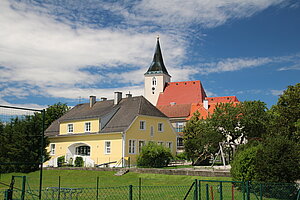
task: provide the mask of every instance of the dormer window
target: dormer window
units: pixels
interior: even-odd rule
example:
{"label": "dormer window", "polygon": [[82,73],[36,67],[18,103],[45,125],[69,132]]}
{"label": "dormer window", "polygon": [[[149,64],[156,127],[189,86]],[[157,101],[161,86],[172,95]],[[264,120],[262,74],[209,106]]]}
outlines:
{"label": "dormer window", "polygon": [[157,83],[156,78],[157,77],[153,77],[152,80],[152,85],[155,86],[156,86]]}
{"label": "dormer window", "polygon": [[74,129],[73,124],[69,124],[68,123],[67,128],[68,133],[73,133],[74,131]]}
{"label": "dormer window", "polygon": [[86,122],[85,125],[85,132],[90,132],[91,130],[91,122]]}

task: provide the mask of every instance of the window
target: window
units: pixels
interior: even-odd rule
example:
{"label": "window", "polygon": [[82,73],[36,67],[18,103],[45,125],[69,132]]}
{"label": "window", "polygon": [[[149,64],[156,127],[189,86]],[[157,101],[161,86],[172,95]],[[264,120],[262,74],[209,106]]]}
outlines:
{"label": "window", "polygon": [[170,149],[172,149],[172,142],[166,142],[166,147]]}
{"label": "window", "polygon": [[150,136],[153,137],[154,135],[154,130],[153,126],[151,126],[150,131]]}
{"label": "window", "polygon": [[163,145],[165,143],[163,142],[157,142],[158,145]]}
{"label": "window", "polygon": [[176,125],[176,132],[183,132],[184,125],[183,122],[177,122]]}
{"label": "window", "polygon": [[90,154],[90,147],[88,146],[78,146],[80,147],[76,147],[75,152],[76,155],[85,156],[89,156]]}
{"label": "window", "polygon": [[90,132],[91,130],[91,122],[86,122],[85,125],[85,132]]}
{"label": "window", "polygon": [[155,86],[157,82],[155,77],[153,77],[152,80],[152,85]]}
{"label": "window", "polygon": [[139,141],[138,144],[139,152],[143,151],[142,150],[142,148],[145,144],[145,141]]}
{"label": "window", "polygon": [[136,141],[134,140],[129,140],[129,152],[128,150],[129,154],[135,154],[136,150],[135,151],[136,147]]}
{"label": "window", "polygon": [[159,132],[163,132],[164,130],[164,126],[163,125],[165,124],[161,123],[158,123],[158,130]]}
{"label": "window", "polygon": [[111,142],[109,141],[105,141],[105,154],[110,154],[111,152]]}
{"label": "window", "polygon": [[177,139],[177,146],[180,147],[184,146],[183,143],[183,138],[179,137]]}
{"label": "window", "polygon": [[50,144],[50,155],[55,155],[55,144]]}
{"label": "window", "polygon": [[144,121],[140,121],[140,130],[146,130],[146,122]]}
{"label": "window", "polygon": [[73,125],[74,124],[69,124],[68,123],[67,128],[68,133],[73,133],[74,130]]}

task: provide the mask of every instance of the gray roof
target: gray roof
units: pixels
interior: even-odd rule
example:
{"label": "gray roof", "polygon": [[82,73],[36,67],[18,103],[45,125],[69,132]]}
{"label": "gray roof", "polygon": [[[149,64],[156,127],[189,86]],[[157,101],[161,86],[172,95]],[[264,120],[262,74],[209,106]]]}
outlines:
{"label": "gray roof", "polygon": [[101,119],[101,128],[100,133],[122,132],[126,130],[134,120],[137,115],[143,115],[168,118],[160,111],[141,95],[136,97],[132,97],[124,98],[115,106],[113,100],[100,101],[96,102],[91,108],[89,103],[79,104],[73,108],[60,118],[52,123],[45,132],[45,135],[50,136],[54,136],[59,134],[59,124],[62,122],[66,122],[70,121],[79,120],[99,118]]}

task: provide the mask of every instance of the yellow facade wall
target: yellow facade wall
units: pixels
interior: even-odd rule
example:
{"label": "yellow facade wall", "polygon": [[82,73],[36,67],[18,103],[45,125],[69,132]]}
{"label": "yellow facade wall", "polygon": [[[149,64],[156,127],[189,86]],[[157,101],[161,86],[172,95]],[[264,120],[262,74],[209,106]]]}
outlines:
{"label": "yellow facade wall", "polygon": [[[66,156],[68,149],[71,145],[77,144],[81,144],[90,146],[90,154],[89,158],[95,162],[95,165],[98,164],[115,161],[119,161],[122,157],[122,133],[116,133],[114,134],[103,134],[91,135],[81,136],[71,135],[59,137],[49,138],[50,144],[47,150],[50,151],[51,144],[55,144],[55,155],[50,155],[52,159],[62,156]],[[105,141],[111,141],[111,150],[110,154],[105,154]],[[45,163],[46,167],[50,162],[49,161]]]}
{"label": "yellow facade wall", "polygon": [[67,128],[68,130],[68,124],[73,124],[73,133],[76,134],[81,133],[85,133],[85,124],[86,122],[90,122],[91,124],[91,131],[89,131],[93,133],[95,132],[99,132],[100,126],[100,124],[99,119],[89,119],[85,120],[81,120],[65,122],[60,123],[60,134],[69,134]]}
{"label": "yellow facade wall", "polygon": [[[139,153],[139,150],[138,145],[139,141],[145,141],[146,143],[150,141],[156,142],[162,142],[166,147],[167,142],[172,142],[172,146],[171,151],[174,156],[176,153],[176,141],[177,136],[171,124],[167,118],[154,117],[150,116],[138,116],[127,131],[126,130],[125,147],[125,155],[126,157],[130,157],[132,164],[136,163],[136,157]],[[135,140],[136,142],[136,150],[134,154],[129,153],[129,140]],[[140,130],[140,121],[145,121],[145,130]],[[163,123],[163,131],[158,131],[158,125],[159,123]],[[153,127],[153,136],[151,136],[151,127]]]}

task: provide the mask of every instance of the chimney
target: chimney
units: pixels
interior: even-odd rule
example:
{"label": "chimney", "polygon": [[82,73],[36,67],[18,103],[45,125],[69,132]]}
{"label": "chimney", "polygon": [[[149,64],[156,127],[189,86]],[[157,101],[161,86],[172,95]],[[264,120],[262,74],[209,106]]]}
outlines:
{"label": "chimney", "polygon": [[122,97],[122,92],[114,92],[114,105],[116,105],[121,101]]}
{"label": "chimney", "polygon": [[105,97],[101,97],[101,101],[106,101],[108,99]]}
{"label": "chimney", "polygon": [[126,98],[128,98],[132,97],[132,94],[128,93],[127,95],[126,93]]}
{"label": "chimney", "polygon": [[208,100],[203,100],[203,106],[207,111],[208,109]]}
{"label": "chimney", "polygon": [[90,108],[93,107],[93,106],[96,102],[96,96],[90,96]]}

